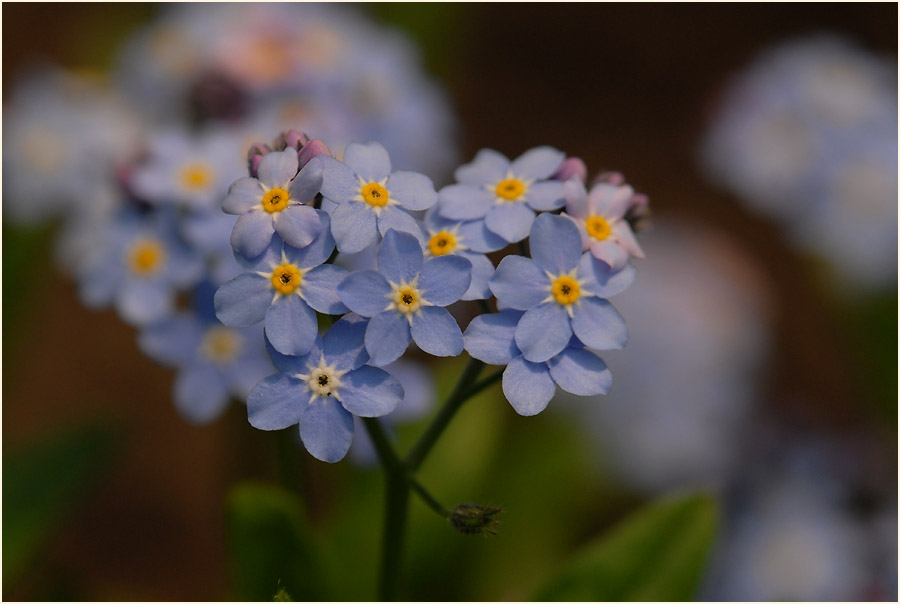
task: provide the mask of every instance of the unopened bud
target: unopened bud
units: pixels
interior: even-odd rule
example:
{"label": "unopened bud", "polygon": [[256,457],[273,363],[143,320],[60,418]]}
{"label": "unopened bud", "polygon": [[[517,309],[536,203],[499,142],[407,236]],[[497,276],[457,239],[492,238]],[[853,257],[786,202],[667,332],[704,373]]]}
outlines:
{"label": "unopened bud", "polygon": [[576,176],[583,184],[586,180],[587,176],[587,169],[585,163],[580,158],[574,157],[569,157],[563,161],[556,173],[552,177],[554,180],[567,181]]}
{"label": "unopened bud", "polygon": [[322,141],[318,139],[312,139],[307,142],[300,150],[298,154],[299,166],[302,169],[312,158],[322,155],[333,157],[333,154],[327,145]]}
{"label": "unopened bud", "polygon": [[263,157],[271,151],[268,145],[261,143],[253,143],[248,150],[247,157],[248,165],[248,169],[251,177],[257,177],[257,173],[259,165]]}
{"label": "unopened bud", "polygon": [[309,142],[310,138],[306,134],[293,129],[281,132],[275,140],[274,145],[274,149],[279,151],[291,148],[298,150]]}
{"label": "unopened bud", "polygon": [[648,226],[650,221],[651,213],[649,206],[649,197],[641,193],[635,193],[630,200],[628,208],[625,214],[625,218],[634,232],[639,232]]}
{"label": "unopened bud", "polygon": [[454,528],[464,534],[481,534],[485,533],[493,535],[497,534],[495,528],[499,525],[495,517],[503,508],[490,506],[474,504],[460,504],[455,507],[448,518],[449,521]]}
{"label": "unopened bud", "polygon": [[625,184],[625,180],[624,176],[621,172],[613,171],[604,171],[597,175],[592,183],[595,184],[606,183],[615,186],[621,186]]}

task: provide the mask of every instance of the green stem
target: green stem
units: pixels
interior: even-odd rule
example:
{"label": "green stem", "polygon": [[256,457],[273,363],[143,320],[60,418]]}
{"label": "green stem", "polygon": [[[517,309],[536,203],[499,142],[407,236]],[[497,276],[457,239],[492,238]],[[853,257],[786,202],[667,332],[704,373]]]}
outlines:
{"label": "green stem", "polygon": [[451,511],[446,508],[439,502],[413,477],[409,475],[408,480],[410,486],[416,493],[424,503],[425,503],[433,510],[445,519],[450,516]]}

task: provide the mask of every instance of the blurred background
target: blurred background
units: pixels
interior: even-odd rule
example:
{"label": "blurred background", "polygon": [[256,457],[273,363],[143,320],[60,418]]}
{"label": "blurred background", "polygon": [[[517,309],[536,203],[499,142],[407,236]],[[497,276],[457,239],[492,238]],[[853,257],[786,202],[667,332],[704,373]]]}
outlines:
{"label": "blurred background", "polygon": [[[897,600],[897,6],[889,4],[797,5],[385,4],[348,7],[347,32],[372,27],[374,39],[400,40],[380,66],[374,57],[359,73],[415,71],[430,105],[413,107],[369,137],[398,137],[394,167],[426,170],[438,188],[451,182],[452,169],[486,146],[512,157],[546,143],[586,161],[589,177],[614,169],[650,200],[654,218],[639,237],[645,252],[634,286],[613,300],[632,333],[627,350],[603,354],[615,378],[610,396],[592,398],[559,395],[537,418],[518,417],[496,387],[465,405],[419,476],[446,505],[470,501],[504,506],[498,538],[465,537],[414,500],[401,596],[415,600],[529,600],[565,558],[656,497],[701,490],[717,501],[718,525],[704,572],[687,597],[700,600]],[[246,533],[246,485],[282,485],[299,503],[296,550],[316,552],[279,575],[296,599],[364,600],[374,598],[383,500],[381,476],[362,444],[336,466],[313,460],[292,434],[254,431],[238,403],[202,427],[185,421],[171,401],[175,372],[142,355],[135,330],[110,310],[84,307],[71,267],[83,252],[76,228],[63,228],[51,202],[62,195],[19,159],[29,154],[13,137],[31,121],[50,128],[48,138],[86,149],[97,126],[75,131],[32,80],[49,63],[87,80],[126,89],[125,110],[150,115],[175,102],[154,64],[170,59],[186,79],[193,108],[228,97],[233,87],[199,87],[185,53],[158,32],[184,28],[196,43],[222,39],[215,4],[173,14],[173,7],[142,4],[5,4],[3,10],[3,598],[15,600],[169,600],[264,599],[275,590],[265,577],[247,570],[256,533]],[[432,405],[452,388],[462,363],[420,359],[418,398],[394,425],[403,449],[425,426]],[[405,76],[387,86],[371,85],[349,111],[376,114],[375,102],[398,103]],[[341,16],[303,51],[316,56],[341,42]],[[125,124],[108,149],[150,136]],[[279,72],[270,48],[248,71],[262,79],[258,64]],[[234,61],[230,82],[241,81],[243,64]],[[359,131],[329,123],[339,136]],[[279,132],[273,121],[262,140]]]}

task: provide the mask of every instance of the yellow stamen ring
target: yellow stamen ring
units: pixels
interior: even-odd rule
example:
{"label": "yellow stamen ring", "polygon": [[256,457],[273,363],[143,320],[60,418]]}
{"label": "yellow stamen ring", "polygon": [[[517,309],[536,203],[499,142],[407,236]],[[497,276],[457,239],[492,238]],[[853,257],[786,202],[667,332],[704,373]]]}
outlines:
{"label": "yellow stamen ring", "polygon": [[508,178],[500,181],[496,186],[496,195],[503,200],[512,201],[519,200],[525,192],[527,186],[521,181],[514,178]]}
{"label": "yellow stamen ring", "polygon": [[571,277],[564,275],[559,277],[553,282],[552,289],[553,296],[557,302],[563,305],[568,305],[577,301],[580,296],[580,287],[577,281]]}
{"label": "yellow stamen ring", "polygon": [[216,325],[208,329],[204,334],[200,349],[202,355],[213,363],[224,364],[234,360],[240,352],[243,344],[243,339],[237,331],[223,326]]}
{"label": "yellow stamen ring", "polygon": [[439,256],[452,253],[455,249],[457,244],[455,235],[447,231],[440,231],[432,236],[429,241],[429,249],[432,255]]}
{"label": "yellow stamen ring", "polygon": [[160,242],[152,239],[138,241],[131,249],[129,255],[129,267],[134,274],[144,277],[149,276],[159,271],[162,266],[165,256],[165,250]]}
{"label": "yellow stamen ring", "polygon": [[361,190],[361,194],[364,201],[368,204],[375,207],[382,207],[388,204],[389,200],[389,193],[385,187],[378,183],[372,182],[363,186]]}
{"label": "yellow stamen ring", "polygon": [[291,294],[300,287],[302,280],[302,276],[300,270],[295,266],[288,264],[284,264],[274,269],[272,274],[271,281],[274,288],[281,294]]}
{"label": "yellow stamen ring", "polygon": [[398,311],[405,314],[415,313],[420,308],[420,295],[418,291],[414,286],[404,285],[396,288],[393,294],[393,301]]}
{"label": "yellow stamen ring", "polygon": [[602,241],[608,238],[611,233],[611,227],[608,221],[604,217],[595,215],[586,219],[585,227],[588,235],[597,240]]}
{"label": "yellow stamen ring", "polygon": [[263,196],[262,205],[265,210],[270,213],[280,212],[286,208],[290,199],[288,192],[280,188],[272,188]]}
{"label": "yellow stamen ring", "polygon": [[214,179],[212,169],[206,164],[202,162],[195,162],[184,165],[180,172],[180,181],[183,187],[190,191],[200,191],[209,188],[212,184]]}

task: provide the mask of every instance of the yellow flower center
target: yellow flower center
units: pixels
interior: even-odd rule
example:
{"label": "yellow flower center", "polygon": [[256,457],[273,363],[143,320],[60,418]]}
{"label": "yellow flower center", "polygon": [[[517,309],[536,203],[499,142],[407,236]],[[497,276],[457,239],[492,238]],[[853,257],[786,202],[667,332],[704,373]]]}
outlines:
{"label": "yellow flower center", "polygon": [[514,178],[500,180],[496,187],[496,195],[502,199],[509,201],[514,201],[519,199],[524,194],[526,187],[522,181]]}
{"label": "yellow flower center", "polygon": [[301,273],[297,267],[289,264],[285,264],[276,268],[273,272],[271,279],[274,288],[282,294],[291,294],[300,287],[302,279]]}
{"label": "yellow flower center", "polygon": [[212,169],[206,164],[202,162],[195,162],[184,165],[180,172],[180,181],[183,187],[190,191],[199,191],[207,189],[212,185],[214,175]]}
{"label": "yellow flower center", "polygon": [[382,185],[374,182],[366,184],[362,187],[361,192],[364,201],[371,206],[380,207],[385,206],[389,200],[389,193]]}
{"label": "yellow flower center", "polygon": [[233,361],[240,352],[243,344],[243,339],[237,331],[226,327],[217,325],[209,328],[205,333],[203,337],[200,349],[202,355],[208,360],[217,364],[224,364]]}
{"label": "yellow flower center", "polygon": [[564,275],[557,278],[552,285],[552,293],[557,302],[564,305],[568,305],[577,301],[580,295],[580,288],[578,282],[571,277]]}
{"label": "yellow flower center", "polygon": [[589,235],[595,239],[602,241],[608,238],[611,233],[611,227],[605,218],[601,216],[590,216],[586,221],[586,230]]}
{"label": "yellow flower center", "polygon": [[149,239],[137,242],[131,249],[129,255],[129,267],[134,274],[144,277],[149,276],[157,272],[162,266],[165,255],[165,251],[161,243],[155,240]]}
{"label": "yellow flower center", "polygon": [[415,287],[408,285],[404,285],[396,288],[393,294],[393,301],[396,306],[398,311],[405,314],[415,313],[420,308],[420,295],[418,291]]}
{"label": "yellow flower center", "polygon": [[283,189],[279,188],[272,188],[263,196],[262,205],[265,210],[270,213],[280,212],[288,206],[289,199],[289,193]]}
{"label": "yellow flower center", "polygon": [[453,252],[456,247],[456,237],[451,233],[444,230],[433,235],[429,241],[429,248],[432,255],[437,256],[449,254]]}

